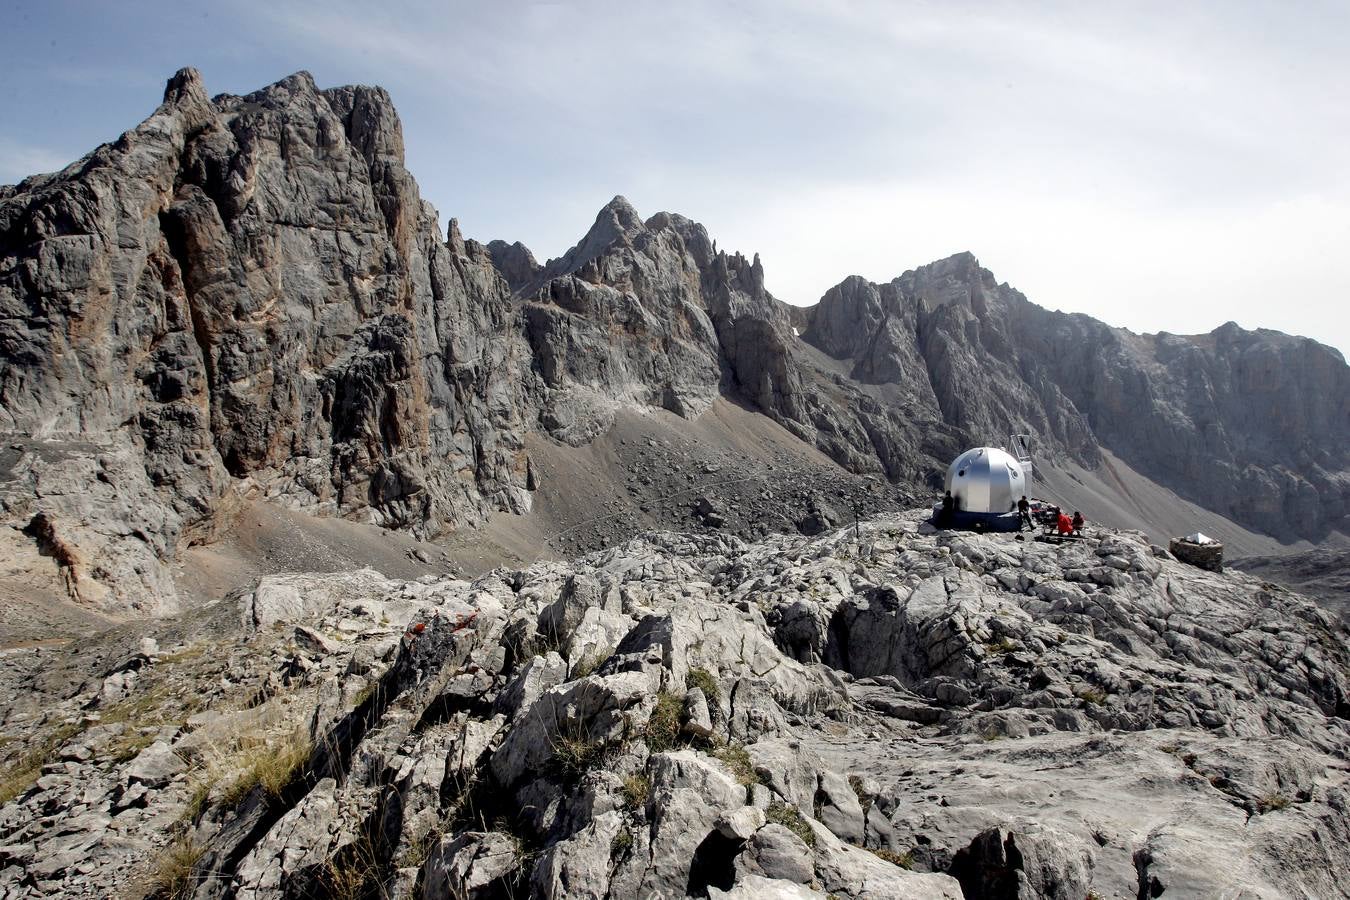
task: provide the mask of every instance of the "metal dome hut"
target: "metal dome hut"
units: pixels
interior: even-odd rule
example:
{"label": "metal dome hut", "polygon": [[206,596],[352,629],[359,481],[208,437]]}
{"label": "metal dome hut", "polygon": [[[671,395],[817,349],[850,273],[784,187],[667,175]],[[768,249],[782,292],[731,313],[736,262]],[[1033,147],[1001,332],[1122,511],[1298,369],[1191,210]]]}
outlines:
{"label": "metal dome hut", "polygon": [[1027,491],[1027,482],[1032,470],[1029,458],[1019,459],[1003,449],[992,447],[977,447],[965,451],[952,462],[945,477],[944,487],[957,502],[950,527],[997,531],[1015,531],[1020,527],[1016,504]]}

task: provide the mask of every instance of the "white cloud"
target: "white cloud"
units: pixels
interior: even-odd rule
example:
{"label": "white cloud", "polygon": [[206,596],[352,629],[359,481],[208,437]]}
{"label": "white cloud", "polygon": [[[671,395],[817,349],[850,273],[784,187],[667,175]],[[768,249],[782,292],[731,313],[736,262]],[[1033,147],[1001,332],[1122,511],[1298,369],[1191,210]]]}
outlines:
{"label": "white cloud", "polygon": [[250,4],[273,23],[280,45],[325,57],[337,72],[357,67],[391,87],[402,111],[409,154],[426,196],[476,235],[524,240],[541,256],[557,255],[578,238],[607,197],[622,192],[647,214],[666,207],[704,221],[722,246],[762,252],[771,286],[792,302],[807,303],[851,271],[879,279],[964,248],[1043,305],[1085,312],[1137,329],[1206,330],[1226,320],[1312,334],[1350,351],[1350,328],[1339,311],[1350,290],[1344,251],[1350,201],[1349,6],[1312,2],[1297,11],[1260,0],[1238,4],[1076,3],[1003,4],[876,0],[822,4],[805,0],[684,3],[406,4],[377,9],[353,2]]}
{"label": "white cloud", "polygon": [[67,155],[57,150],[32,145],[4,137],[0,137],[0,184],[10,184],[18,182],[31,175],[58,171],[78,157],[74,155]]}

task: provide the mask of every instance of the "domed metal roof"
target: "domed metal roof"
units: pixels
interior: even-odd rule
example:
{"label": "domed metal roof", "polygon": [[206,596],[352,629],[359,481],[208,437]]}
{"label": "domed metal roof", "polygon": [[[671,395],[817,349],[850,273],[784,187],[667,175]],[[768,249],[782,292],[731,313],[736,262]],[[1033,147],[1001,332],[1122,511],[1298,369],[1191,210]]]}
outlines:
{"label": "domed metal roof", "polygon": [[949,467],[945,481],[945,489],[951,492],[960,510],[965,512],[1002,514],[1015,510],[1017,501],[1026,493],[1026,473],[1023,464],[1005,450],[992,447],[979,447],[964,451]]}

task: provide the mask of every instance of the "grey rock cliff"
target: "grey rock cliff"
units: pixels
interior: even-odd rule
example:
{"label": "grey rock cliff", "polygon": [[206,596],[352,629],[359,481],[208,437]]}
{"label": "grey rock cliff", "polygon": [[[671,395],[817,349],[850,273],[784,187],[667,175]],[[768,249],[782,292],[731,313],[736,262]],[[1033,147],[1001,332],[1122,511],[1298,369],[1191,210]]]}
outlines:
{"label": "grey rock cliff", "polygon": [[145,123],[58,174],[31,179],[0,193],[0,423],[17,454],[0,495],[6,519],[34,531],[38,549],[58,560],[76,600],[112,609],[173,604],[173,591],[163,567],[179,546],[212,538],[240,493],[433,535],[443,525],[478,521],[489,509],[527,509],[521,408],[508,288],[482,247],[438,240],[435,215],[404,168],[400,124],[386,93],[371,87],[320,91],[304,72],[248,97],[207,97],[195,70],[183,70],[170,81],[161,107]]}
{"label": "grey rock cliff", "polygon": [[1230,322],[1205,336],[1136,335],[1089,318],[1040,309],[963,253],[906,273],[885,286],[852,277],[829,291],[811,311],[806,339],[832,357],[849,362],[855,380],[882,385],[937,408],[943,420],[981,441],[998,442],[1011,432],[1030,431],[1049,452],[1063,454],[1090,467],[1100,466],[1104,448],[1161,484],[1252,529],[1279,536],[1320,540],[1333,530],[1346,531],[1350,477],[1350,369],[1337,351],[1310,340],[1267,331],[1247,332]]}

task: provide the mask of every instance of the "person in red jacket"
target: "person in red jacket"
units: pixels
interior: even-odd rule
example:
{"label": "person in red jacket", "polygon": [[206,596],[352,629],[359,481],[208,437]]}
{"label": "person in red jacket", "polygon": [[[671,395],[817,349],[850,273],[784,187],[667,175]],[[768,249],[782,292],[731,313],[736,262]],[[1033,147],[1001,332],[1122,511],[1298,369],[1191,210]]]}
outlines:
{"label": "person in red jacket", "polygon": [[1068,535],[1072,533],[1074,529],[1072,521],[1068,515],[1061,511],[1057,520],[1057,530],[1059,535]]}

